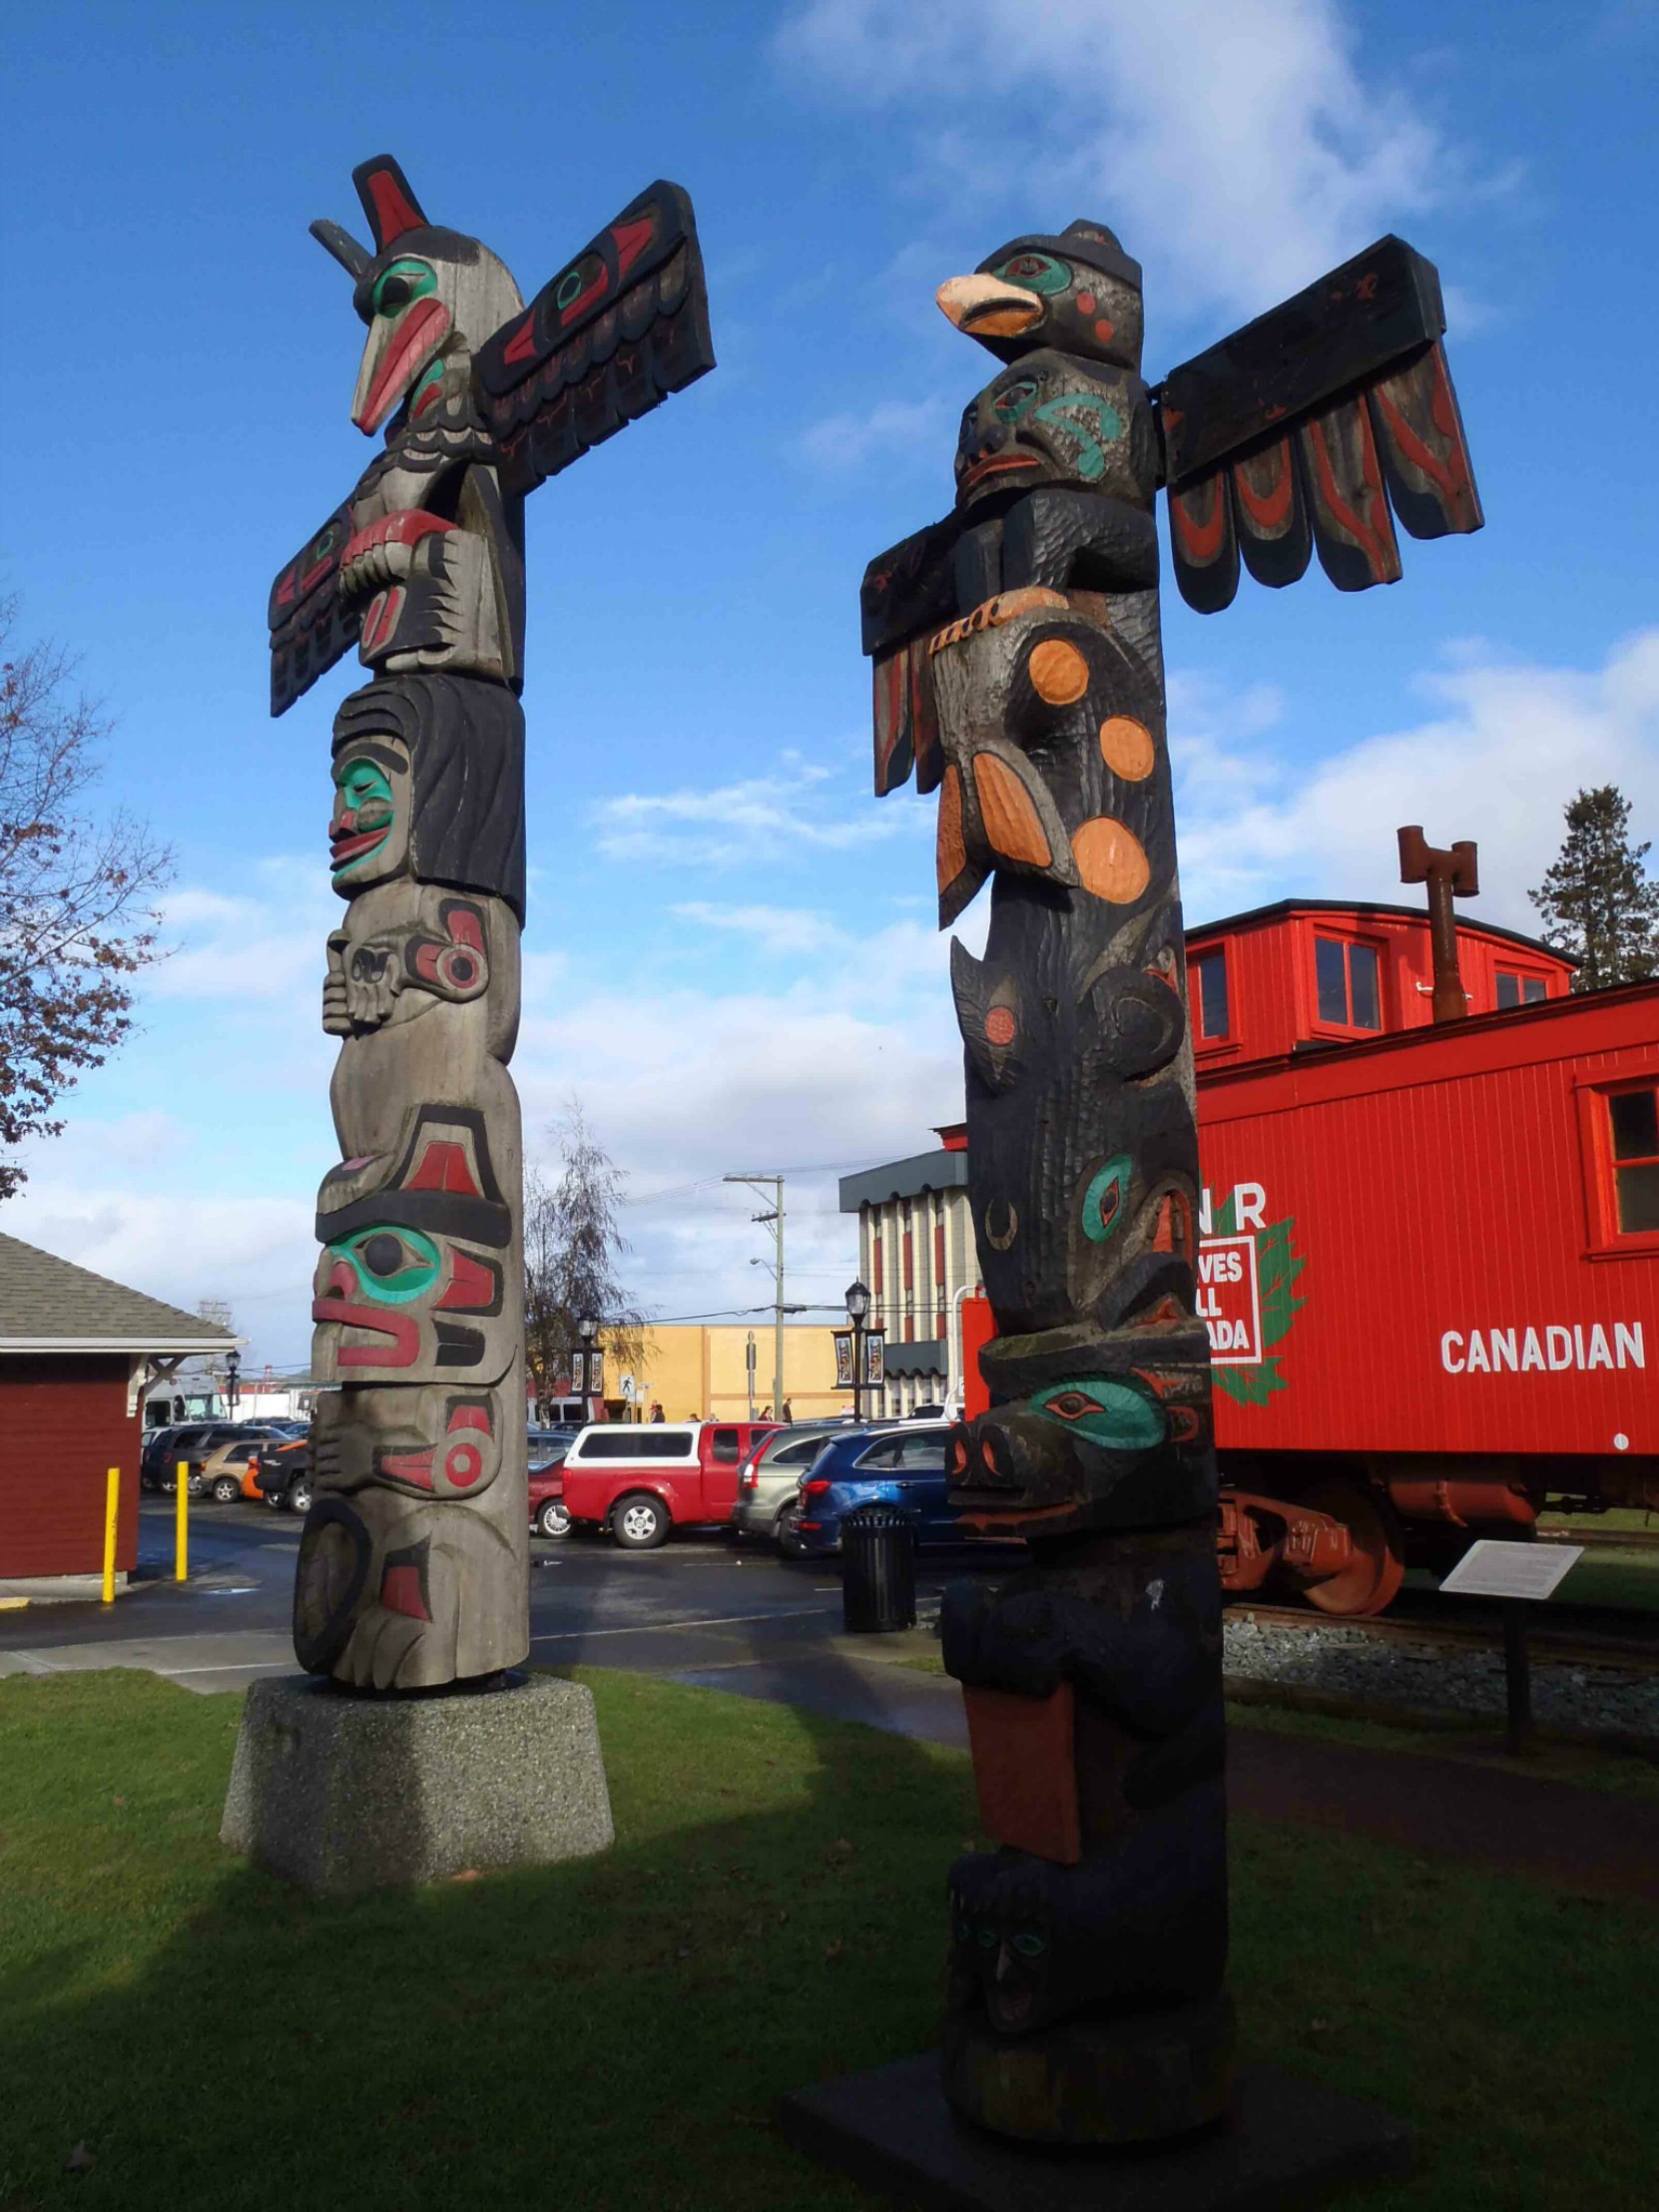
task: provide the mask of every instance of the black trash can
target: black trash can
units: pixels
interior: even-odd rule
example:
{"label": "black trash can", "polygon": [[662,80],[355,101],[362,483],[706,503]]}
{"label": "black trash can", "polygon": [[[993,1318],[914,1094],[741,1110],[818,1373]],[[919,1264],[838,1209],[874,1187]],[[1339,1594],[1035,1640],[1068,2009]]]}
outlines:
{"label": "black trash can", "polygon": [[858,1507],[844,1515],[840,1523],[843,1564],[843,1629],[850,1633],[893,1632],[915,1625],[914,1538],[911,1524],[895,1506],[872,1504]]}

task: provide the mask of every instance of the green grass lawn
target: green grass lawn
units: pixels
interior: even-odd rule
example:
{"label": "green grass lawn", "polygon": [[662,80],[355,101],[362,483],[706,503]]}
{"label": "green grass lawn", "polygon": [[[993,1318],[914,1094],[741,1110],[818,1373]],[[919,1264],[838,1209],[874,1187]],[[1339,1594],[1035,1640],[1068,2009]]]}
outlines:
{"label": "green grass lawn", "polygon": [[[784,2089],[922,2048],[932,2040],[940,1979],[944,1865],[974,1827],[965,1757],[768,1705],[623,1675],[593,1674],[620,1840],[601,1860],[350,1902],[316,1902],[249,1871],[216,1844],[241,1699],[195,1697],[142,1674],[0,1679],[0,2212],[75,2206],[418,2212],[423,2208],[851,2208],[870,2200],[795,2155],[775,2133],[771,2109]],[[1659,1915],[1570,1897],[1329,1834],[1236,1823],[1234,1981],[1247,2049],[1409,2113],[1422,2133],[1414,2181],[1366,2196],[1367,2206],[1616,2212],[1645,2202],[1659,2123]],[[78,2142],[97,2160],[88,2172],[65,2171]]]}

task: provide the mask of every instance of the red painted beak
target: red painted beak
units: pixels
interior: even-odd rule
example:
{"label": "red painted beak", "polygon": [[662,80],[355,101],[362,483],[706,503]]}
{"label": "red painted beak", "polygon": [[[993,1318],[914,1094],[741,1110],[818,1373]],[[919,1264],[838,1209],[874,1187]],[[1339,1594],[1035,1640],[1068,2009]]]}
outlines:
{"label": "red painted beak", "polygon": [[418,300],[387,333],[383,341],[385,349],[377,360],[374,355],[375,338],[372,330],[352,410],[352,420],[366,434],[371,436],[390,413],[448,331],[452,322],[447,308],[434,296]]}

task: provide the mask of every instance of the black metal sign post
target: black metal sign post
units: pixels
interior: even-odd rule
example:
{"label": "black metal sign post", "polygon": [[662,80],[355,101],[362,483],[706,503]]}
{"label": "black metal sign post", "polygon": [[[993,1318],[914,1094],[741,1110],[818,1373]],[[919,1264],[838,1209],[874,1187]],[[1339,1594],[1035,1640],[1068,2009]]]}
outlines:
{"label": "black metal sign post", "polygon": [[1493,1597],[1500,1600],[1506,1687],[1506,1748],[1513,1757],[1525,1755],[1533,1725],[1526,1609],[1528,1604],[1548,1600],[1583,1554],[1582,1546],[1478,1539],[1439,1585],[1444,1594]]}

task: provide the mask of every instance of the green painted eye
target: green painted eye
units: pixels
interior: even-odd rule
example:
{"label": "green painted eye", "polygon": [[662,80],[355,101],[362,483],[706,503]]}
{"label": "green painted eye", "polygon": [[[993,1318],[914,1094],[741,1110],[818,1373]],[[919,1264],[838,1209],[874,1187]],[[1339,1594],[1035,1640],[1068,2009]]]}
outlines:
{"label": "green painted eye", "polygon": [[1016,421],[1027,412],[1037,395],[1039,387],[1034,379],[1024,378],[1004,388],[993,401],[993,410],[998,419],[1006,423]]}
{"label": "green painted eye", "polygon": [[338,788],[349,807],[360,812],[364,805],[378,800],[390,809],[393,797],[389,780],[377,764],[361,759],[348,763],[336,780]]}
{"label": "green painted eye", "polygon": [[1072,274],[1068,266],[1046,255],[1028,252],[1015,256],[991,273],[996,276],[1017,285],[1046,295],[1059,292],[1070,284]]}
{"label": "green painted eye", "polygon": [[990,1926],[981,1926],[976,1932],[976,1938],[980,1948],[991,1949],[997,1947],[998,1937],[995,1928]]}
{"label": "green painted eye", "polygon": [[1032,1400],[1034,1411],[1102,1447],[1117,1450],[1146,1450],[1164,1441],[1167,1431],[1166,1417],[1160,1405],[1138,1386],[1106,1378],[1085,1378],[1055,1385]]}
{"label": "green painted eye", "polygon": [[414,300],[432,292],[436,286],[436,273],[427,263],[411,258],[401,258],[389,266],[376,280],[372,295],[374,313],[390,318],[398,314]]}
{"label": "green painted eye", "polygon": [[1082,1227],[1086,1238],[1095,1243],[1104,1243],[1119,1227],[1128,1196],[1133,1162],[1128,1154],[1119,1154],[1107,1161],[1091,1178],[1084,1195],[1082,1210]]}
{"label": "green painted eye", "polygon": [[1036,1957],[1048,1948],[1046,1938],[1032,1931],[1019,1931],[1013,1938],[1013,1948],[1022,1955],[1028,1957]]}
{"label": "green painted eye", "polygon": [[403,1305],[419,1298],[431,1289],[442,1272],[442,1256],[435,1242],[417,1230],[389,1225],[373,1225],[356,1233],[332,1248],[353,1267],[365,1296],[377,1303]]}

